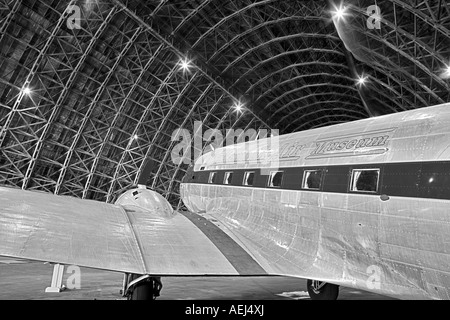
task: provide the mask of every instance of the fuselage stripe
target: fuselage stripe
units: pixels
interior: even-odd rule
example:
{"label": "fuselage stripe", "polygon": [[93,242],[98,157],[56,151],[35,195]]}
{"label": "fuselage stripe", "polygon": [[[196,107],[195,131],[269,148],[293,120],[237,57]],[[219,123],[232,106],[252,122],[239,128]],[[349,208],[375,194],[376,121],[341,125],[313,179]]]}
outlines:
{"label": "fuselage stripe", "polygon": [[[350,187],[352,176],[352,171],[356,169],[380,169],[377,190],[366,194],[406,197],[450,200],[450,161],[440,161],[438,162],[414,162],[396,163],[362,164],[332,166],[282,167],[276,170],[283,172],[281,186],[273,189],[337,193],[365,193],[352,191]],[[182,183],[225,186],[232,186],[254,188],[268,188],[269,174],[262,175],[260,169],[250,168],[246,169],[226,169],[189,172]],[[303,175],[306,170],[324,170],[320,183],[320,188],[315,190],[302,188]],[[249,171],[255,172],[252,186],[243,186],[244,174]],[[233,172],[230,184],[224,184],[225,172]],[[213,184],[208,182],[211,172],[216,172]]]}
{"label": "fuselage stripe", "polygon": [[267,273],[252,257],[229,236],[223,231],[221,229],[205,218],[199,215],[188,212],[179,212],[182,214],[201,230],[225,257],[240,275],[267,275]]}

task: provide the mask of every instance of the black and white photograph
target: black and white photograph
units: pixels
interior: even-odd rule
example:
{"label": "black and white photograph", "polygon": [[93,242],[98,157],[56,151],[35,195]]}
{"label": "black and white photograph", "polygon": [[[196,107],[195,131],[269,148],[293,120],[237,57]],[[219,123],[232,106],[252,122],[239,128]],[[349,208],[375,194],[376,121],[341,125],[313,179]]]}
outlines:
{"label": "black and white photograph", "polygon": [[450,0],[0,0],[0,301],[35,300],[107,301],[145,300],[146,308],[163,312],[167,318],[210,319],[277,319],[283,313],[325,309],[301,306],[311,300],[450,300]]}

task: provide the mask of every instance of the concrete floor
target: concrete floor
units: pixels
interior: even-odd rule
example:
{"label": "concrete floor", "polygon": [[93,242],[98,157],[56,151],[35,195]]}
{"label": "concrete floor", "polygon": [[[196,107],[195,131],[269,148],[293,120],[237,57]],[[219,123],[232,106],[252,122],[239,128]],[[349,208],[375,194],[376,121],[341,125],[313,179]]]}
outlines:
{"label": "concrete floor", "polygon": [[[122,286],[123,277],[122,273],[108,272],[86,268],[81,268],[80,289],[66,290],[60,293],[44,293],[45,288],[51,285],[53,266],[49,264],[0,257],[0,300],[123,300],[119,292]],[[293,278],[276,277],[172,277],[162,279],[164,286],[159,300],[278,300],[309,299],[306,289],[306,280]],[[390,298],[363,291],[341,287],[339,300],[390,300]],[[66,272],[62,283],[66,284],[71,274]]]}

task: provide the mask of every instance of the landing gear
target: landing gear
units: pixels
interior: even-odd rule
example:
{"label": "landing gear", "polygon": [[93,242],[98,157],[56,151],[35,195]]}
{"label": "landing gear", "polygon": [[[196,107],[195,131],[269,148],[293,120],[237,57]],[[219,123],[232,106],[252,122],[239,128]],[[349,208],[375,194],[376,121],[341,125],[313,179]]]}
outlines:
{"label": "landing gear", "polygon": [[311,299],[314,300],[336,300],[339,294],[339,287],[340,286],[329,283],[319,281],[315,280],[309,280],[308,278],[307,283],[307,290]]}
{"label": "landing gear", "polygon": [[139,275],[132,274],[128,275],[127,284],[127,288],[124,295],[129,300],[156,300],[156,298],[160,296],[160,292],[162,288],[162,283],[160,277],[141,276]]}

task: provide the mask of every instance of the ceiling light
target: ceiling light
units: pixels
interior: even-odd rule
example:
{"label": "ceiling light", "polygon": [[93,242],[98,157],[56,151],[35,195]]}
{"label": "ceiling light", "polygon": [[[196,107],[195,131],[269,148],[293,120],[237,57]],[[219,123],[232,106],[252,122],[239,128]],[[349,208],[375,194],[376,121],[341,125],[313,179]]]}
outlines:
{"label": "ceiling light", "polygon": [[182,70],[184,72],[188,72],[189,70],[192,66],[191,61],[186,58],[187,59],[182,60],[179,62],[180,70]]}
{"label": "ceiling light", "polygon": [[442,73],[441,78],[446,79],[450,79],[450,65],[449,65],[444,68],[444,72]]}
{"label": "ceiling light", "polygon": [[364,85],[366,83],[367,79],[367,77],[361,76],[359,76],[357,83],[360,85]]}
{"label": "ceiling light", "polygon": [[336,10],[332,11],[333,19],[337,19],[338,21],[345,18],[346,14],[347,15],[346,9],[342,4],[338,6],[340,7],[335,7],[335,9]]}
{"label": "ceiling light", "polygon": [[32,91],[29,87],[25,87],[23,90],[23,93],[27,95],[29,95],[33,92]]}
{"label": "ceiling light", "polygon": [[243,109],[244,106],[240,101],[235,104],[235,109],[237,112],[241,112]]}

